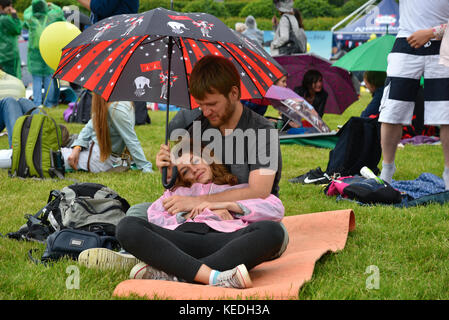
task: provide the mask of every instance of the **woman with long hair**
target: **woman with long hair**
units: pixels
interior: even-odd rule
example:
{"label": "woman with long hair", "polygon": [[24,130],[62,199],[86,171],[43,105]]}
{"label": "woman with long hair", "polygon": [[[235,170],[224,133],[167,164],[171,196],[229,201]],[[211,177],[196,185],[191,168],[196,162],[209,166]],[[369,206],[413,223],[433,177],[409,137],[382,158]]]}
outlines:
{"label": "woman with long hair", "polygon": [[323,88],[323,76],[319,71],[314,69],[310,69],[305,73],[302,81],[302,85],[294,88],[294,91],[302,97],[306,99],[316,110],[320,117],[323,117],[324,111],[328,96],[328,94]]}
{"label": "woman with long hair", "polygon": [[[248,270],[265,261],[273,259],[283,246],[286,246],[283,228],[279,222],[284,214],[284,208],[281,201],[272,194],[264,199],[253,199],[230,202],[203,202],[189,212],[179,212],[169,213],[164,206],[175,196],[199,196],[222,192],[229,189],[246,187],[237,183],[237,178],[228,171],[225,166],[214,160],[212,152],[208,152],[203,148],[200,155],[191,148],[187,151],[181,148],[181,154],[176,162],[179,174],[175,186],[166,192],[148,208],[148,220],[130,216],[123,218],[117,226],[116,235],[122,246],[130,255],[121,254],[107,249],[98,248],[85,250],[79,255],[79,262],[86,266],[110,268],[117,266],[131,266],[141,260],[131,269],[130,277],[134,279],[156,279],[206,284],[223,287],[246,288],[252,286]],[[180,149],[175,147],[172,152],[176,155]]]}
{"label": "woman with long hair", "polygon": [[124,101],[112,102],[106,102],[102,97],[95,93],[92,93],[92,116],[88,123],[83,128],[77,138],[73,143],[71,148],[62,148],[66,169],[82,170],[92,172],[100,172],[107,171],[122,164],[122,156],[126,148],[137,168],[145,172],[152,172],[152,164],[146,158],[138,138],[134,129],[135,123],[135,116],[133,103]]}

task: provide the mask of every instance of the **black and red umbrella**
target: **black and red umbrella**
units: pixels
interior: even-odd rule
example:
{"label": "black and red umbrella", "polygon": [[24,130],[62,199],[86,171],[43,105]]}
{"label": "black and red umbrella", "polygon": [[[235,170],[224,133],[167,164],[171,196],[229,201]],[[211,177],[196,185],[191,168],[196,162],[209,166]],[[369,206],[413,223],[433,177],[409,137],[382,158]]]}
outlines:
{"label": "black and red umbrella", "polygon": [[[195,109],[197,105],[189,93],[188,82],[190,73],[196,62],[206,55],[214,55],[226,57],[233,62],[241,76],[241,99],[262,98],[272,84],[287,72],[267,53],[247,38],[235,32],[213,15],[202,13],[182,13],[161,8],[142,13],[109,17],[89,27],[63,49],[60,63],[53,77],[75,83],[102,96],[107,101],[144,101],[171,104],[184,108]],[[166,131],[165,143],[168,144],[168,132]],[[167,106],[167,124],[169,115]]]}

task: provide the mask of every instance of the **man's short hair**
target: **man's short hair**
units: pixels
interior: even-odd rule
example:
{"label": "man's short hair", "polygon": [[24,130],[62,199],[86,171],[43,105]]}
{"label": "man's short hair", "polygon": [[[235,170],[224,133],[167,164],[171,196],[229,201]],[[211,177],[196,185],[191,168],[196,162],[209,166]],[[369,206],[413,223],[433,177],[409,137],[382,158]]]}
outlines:
{"label": "man's short hair", "polygon": [[12,0],[0,0],[0,7],[5,8],[12,5]]}
{"label": "man's short hair", "polygon": [[204,99],[206,94],[219,93],[227,97],[234,85],[239,89],[239,99],[240,97],[240,77],[236,68],[232,62],[226,58],[212,55],[209,55],[204,57],[196,63],[191,73],[189,84],[190,94],[197,99]]}

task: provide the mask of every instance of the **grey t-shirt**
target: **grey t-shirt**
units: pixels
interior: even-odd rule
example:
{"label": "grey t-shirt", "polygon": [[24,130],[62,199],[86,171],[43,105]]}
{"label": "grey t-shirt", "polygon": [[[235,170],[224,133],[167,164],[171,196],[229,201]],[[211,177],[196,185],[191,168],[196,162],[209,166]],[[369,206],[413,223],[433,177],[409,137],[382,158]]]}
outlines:
{"label": "grey t-shirt", "polygon": [[[206,118],[201,115],[195,120],[201,121],[198,125],[198,129],[201,128],[201,137],[203,145],[206,145],[213,149],[216,157],[220,159],[237,178],[239,183],[248,183],[249,175],[251,171],[264,168],[272,170],[276,172],[271,193],[279,197],[279,182],[281,177],[282,165],[282,161],[278,133],[273,124],[265,118],[246,107],[243,107],[243,113],[235,129],[228,135],[222,136],[219,130],[211,126]],[[191,136],[195,135],[194,123],[187,124],[183,122],[184,128],[187,128]],[[170,129],[174,129],[173,125]]]}

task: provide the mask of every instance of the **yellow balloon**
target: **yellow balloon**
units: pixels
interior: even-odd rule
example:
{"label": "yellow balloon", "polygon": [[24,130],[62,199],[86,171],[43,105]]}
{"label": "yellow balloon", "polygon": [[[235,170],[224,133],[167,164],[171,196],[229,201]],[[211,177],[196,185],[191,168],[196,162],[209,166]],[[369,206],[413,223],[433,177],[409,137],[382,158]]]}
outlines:
{"label": "yellow balloon", "polygon": [[68,22],[63,21],[59,21],[51,24],[46,27],[43,31],[40,38],[39,43],[39,47],[41,55],[43,59],[47,64],[51,68],[55,70],[57,69],[62,53],[62,49],[82,32],[74,25]]}
{"label": "yellow balloon", "polygon": [[307,52],[309,52],[311,48],[310,43],[307,42]]}
{"label": "yellow balloon", "polygon": [[370,36],[369,40],[368,41],[368,42],[377,38],[377,35],[374,33],[373,32]]}

